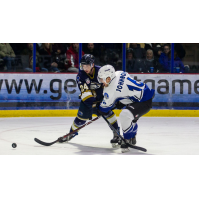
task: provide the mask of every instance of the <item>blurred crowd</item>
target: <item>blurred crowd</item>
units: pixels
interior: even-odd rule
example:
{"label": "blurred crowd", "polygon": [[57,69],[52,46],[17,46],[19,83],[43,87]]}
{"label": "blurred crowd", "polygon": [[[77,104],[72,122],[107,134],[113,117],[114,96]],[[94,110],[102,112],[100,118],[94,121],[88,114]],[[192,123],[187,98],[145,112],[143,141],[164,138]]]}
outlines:
{"label": "blurred crowd", "polygon": [[[130,72],[141,73],[171,73],[171,44],[165,43],[167,44],[159,43],[144,43],[142,48],[140,44],[134,43],[130,43],[128,49],[127,47],[126,56],[126,71]],[[193,65],[189,66],[188,64],[183,65],[183,60],[186,54],[187,53],[182,44],[178,43],[174,43],[174,61],[172,71],[174,73],[199,73],[199,62],[197,65]]]}
{"label": "blurred crowd", "polygon": [[[126,71],[136,73],[166,73],[171,72],[171,44],[155,43],[142,43],[142,45],[137,43],[127,43],[126,60]],[[79,72],[79,43],[36,43],[36,72],[53,72],[57,73],[64,72]],[[0,72],[33,72],[33,43],[0,43]],[[82,43],[82,55],[87,54],[92,54],[95,58],[95,64],[101,66],[106,64],[110,64],[114,66],[116,70],[122,70],[122,43]],[[182,61],[187,52],[181,44],[175,44],[174,53],[174,61],[173,72],[178,73],[199,73],[199,66],[194,66],[184,65]]]}

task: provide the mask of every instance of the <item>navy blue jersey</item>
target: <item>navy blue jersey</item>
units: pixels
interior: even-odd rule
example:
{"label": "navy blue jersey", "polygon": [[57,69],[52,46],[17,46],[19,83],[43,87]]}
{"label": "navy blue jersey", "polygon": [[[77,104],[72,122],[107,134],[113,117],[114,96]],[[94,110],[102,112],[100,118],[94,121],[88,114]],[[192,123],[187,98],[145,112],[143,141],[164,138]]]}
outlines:
{"label": "navy blue jersey", "polygon": [[96,101],[101,101],[103,98],[103,84],[100,84],[97,79],[99,68],[100,70],[100,67],[95,65],[94,68],[93,75],[86,74],[85,71],[81,70],[78,74],[76,78],[77,83],[79,88],[81,92],[81,98],[83,102],[89,105],[91,105]]}

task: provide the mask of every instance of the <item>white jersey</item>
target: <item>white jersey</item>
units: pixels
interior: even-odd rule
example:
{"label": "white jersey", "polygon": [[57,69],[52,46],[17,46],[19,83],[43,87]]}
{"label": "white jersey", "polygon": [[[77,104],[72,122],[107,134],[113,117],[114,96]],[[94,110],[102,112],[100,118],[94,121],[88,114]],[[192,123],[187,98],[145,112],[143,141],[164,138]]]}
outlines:
{"label": "white jersey", "polygon": [[103,92],[104,98],[101,104],[100,105],[100,110],[103,112],[107,112],[114,107],[115,103],[119,101],[125,105],[130,104],[134,102],[141,102],[146,101],[152,98],[154,94],[154,90],[150,90],[147,85],[141,82],[136,81],[130,77],[130,75],[126,72],[120,71],[116,71],[118,72],[115,72],[116,77],[112,79],[108,87],[104,87],[104,91]]}

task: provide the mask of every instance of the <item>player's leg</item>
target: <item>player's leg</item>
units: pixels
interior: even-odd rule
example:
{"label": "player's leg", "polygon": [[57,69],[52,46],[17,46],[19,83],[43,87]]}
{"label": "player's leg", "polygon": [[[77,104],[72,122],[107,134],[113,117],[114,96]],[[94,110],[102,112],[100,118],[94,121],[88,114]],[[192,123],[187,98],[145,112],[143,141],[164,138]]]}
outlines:
{"label": "player's leg", "polygon": [[[106,118],[114,128],[120,132],[120,127],[118,125],[117,119],[115,113],[112,111],[110,111],[104,115]],[[110,142],[113,148],[119,148],[121,144],[121,139],[118,135],[118,134],[113,131],[113,140],[112,138]],[[99,116],[99,113],[98,113],[96,108],[94,106],[93,110],[93,114],[97,114],[95,115]]]}
{"label": "player's leg", "polygon": [[[114,128],[120,132],[120,127],[118,125],[117,119],[115,113],[113,111],[109,111],[105,116],[106,118]],[[110,142],[113,148],[119,148],[121,144],[121,139],[118,135],[118,134],[113,131],[113,140],[112,138]]]}
{"label": "player's leg", "polygon": [[[81,101],[77,115],[77,117],[75,118],[73,123],[70,129],[70,133],[71,132],[75,130],[80,127],[86,123],[86,121],[90,119],[92,115],[92,107],[90,108],[87,106]],[[69,136],[64,138],[60,141],[59,141],[60,143],[67,142],[69,141],[77,135],[78,135],[78,132],[74,132],[76,133],[69,135]]]}
{"label": "player's leg", "polygon": [[[123,109],[121,113],[120,114],[120,120],[123,132],[124,139],[128,142],[134,145],[136,144],[136,137],[135,137],[137,133],[138,126],[136,122],[135,120],[134,122],[134,116],[131,111],[127,109]],[[121,148],[122,148],[122,152],[124,152],[128,151],[128,146],[126,144],[122,143]]]}
{"label": "player's leg", "polygon": [[[152,99],[149,100],[144,102],[139,102],[131,104],[124,109],[120,114],[120,119],[122,126],[123,131],[124,139],[126,139],[126,142],[128,142],[133,145],[137,144],[136,143],[136,136],[138,127],[137,122],[138,119],[145,114],[149,112],[152,106]],[[121,144],[122,152],[124,152],[128,151],[128,148],[126,144]]]}

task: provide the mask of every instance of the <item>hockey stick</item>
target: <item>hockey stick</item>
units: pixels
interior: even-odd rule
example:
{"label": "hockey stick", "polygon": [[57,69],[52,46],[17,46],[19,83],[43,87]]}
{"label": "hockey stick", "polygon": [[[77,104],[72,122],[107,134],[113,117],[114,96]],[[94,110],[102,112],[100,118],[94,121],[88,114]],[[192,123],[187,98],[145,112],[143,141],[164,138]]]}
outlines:
{"label": "hockey stick", "polygon": [[123,140],[125,144],[129,146],[131,148],[146,152],[147,150],[144,148],[137,146],[132,145],[126,142],[124,138],[120,135],[119,131],[114,128],[106,118],[106,117],[102,115],[103,119],[106,121],[109,126],[114,132],[118,134],[119,137]]}
{"label": "hockey stick", "polygon": [[73,131],[67,134],[62,137],[59,138],[53,142],[50,143],[44,142],[36,138],[34,138],[35,142],[36,142],[42,145],[46,146],[50,146],[54,144],[60,140],[60,139],[65,138],[70,135],[73,134],[81,129],[95,121],[101,117],[102,116],[99,116],[91,120],[85,124]]}

